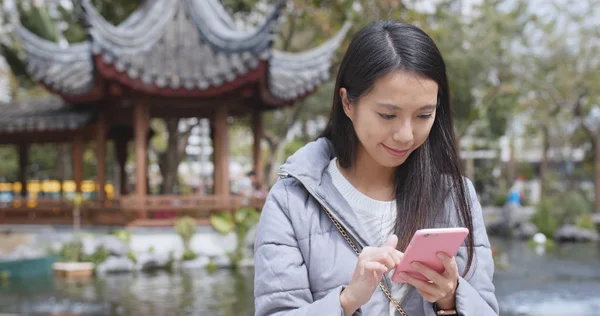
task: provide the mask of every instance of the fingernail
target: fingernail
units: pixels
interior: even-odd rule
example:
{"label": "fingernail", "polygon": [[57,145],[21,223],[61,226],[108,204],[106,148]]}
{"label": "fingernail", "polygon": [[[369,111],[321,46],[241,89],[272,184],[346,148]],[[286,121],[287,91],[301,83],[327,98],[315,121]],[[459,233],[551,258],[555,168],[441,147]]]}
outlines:
{"label": "fingernail", "polygon": [[437,255],[440,260],[442,260],[446,259],[446,255],[442,253],[438,253],[438,255]]}
{"label": "fingernail", "polygon": [[416,263],[412,263],[411,266],[416,269],[419,268],[420,265],[419,264],[415,262]]}
{"label": "fingernail", "polygon": [[401,279],[406,280],[407,277],[406,273],[402,272],[401,271],[398,275]]}

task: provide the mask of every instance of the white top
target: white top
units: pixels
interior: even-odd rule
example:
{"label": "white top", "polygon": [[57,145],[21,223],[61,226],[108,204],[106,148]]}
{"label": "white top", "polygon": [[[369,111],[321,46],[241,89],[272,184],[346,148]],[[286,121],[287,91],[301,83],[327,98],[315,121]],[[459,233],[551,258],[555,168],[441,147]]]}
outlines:
{"label": "white top", "polygon": [[[375,241],[375,244],[370,246],[378,247],[384,244],[393,232],[397,214],[397,206],[395,200],[389,201],[381,201],[370,198],[355,188],[343,175],[337,167],[337,158],[333,158],[329,163],[328,170],[332,178],[333,184],[352,208],[366,233],[370,235],[370,240]],[[392,282],[391,292],[393,297],[397,299],[403,297],[406,291],[406,286]],[[393,316],[397,313],[394,305],[390,303],[390,315]],[[392,272],[388,273],[391,277]]]}

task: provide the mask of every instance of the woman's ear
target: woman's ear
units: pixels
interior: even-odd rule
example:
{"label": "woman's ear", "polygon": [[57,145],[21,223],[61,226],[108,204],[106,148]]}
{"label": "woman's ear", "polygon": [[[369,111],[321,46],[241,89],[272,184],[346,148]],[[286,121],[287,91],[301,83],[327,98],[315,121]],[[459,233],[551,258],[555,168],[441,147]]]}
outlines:
{"label": "woman's ear", "polygon": [[354,111],[354,107],[353,106],[348,99],[347,94],[347,90],[344,88],[340,88],[339,95],[340,93],[340,97],[342,104],[343,109],[347,117],[352,121]]}

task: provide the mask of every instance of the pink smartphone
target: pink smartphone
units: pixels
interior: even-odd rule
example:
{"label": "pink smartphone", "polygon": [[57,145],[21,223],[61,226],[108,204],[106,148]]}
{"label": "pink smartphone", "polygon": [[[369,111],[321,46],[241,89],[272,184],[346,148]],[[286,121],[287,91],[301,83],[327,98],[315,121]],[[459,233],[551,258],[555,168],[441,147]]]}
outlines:
{"label": "pink smartphone", "polygon": [[426,277],[412,268],[410,264],[414,262],[419,262],[440,273],[444,272],[445,268],[442,262],[438,259],[437,255],[440,251],[452,257],[456,255],[461,244],[469,233],[468,228],[446,228],[422,229],[415,232],[400,262],[397,266],[392,276],[392,281],[399,283],[406,282],[400,278],[398,274],[404,272],[413,277],[420,279],[424,281],[429,281]]}

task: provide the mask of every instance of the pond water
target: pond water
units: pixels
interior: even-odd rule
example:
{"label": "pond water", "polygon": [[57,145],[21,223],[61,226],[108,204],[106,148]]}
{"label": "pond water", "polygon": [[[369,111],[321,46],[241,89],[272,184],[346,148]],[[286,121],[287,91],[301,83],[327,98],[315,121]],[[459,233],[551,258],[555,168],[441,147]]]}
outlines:
{"label": "pond water", "polygon": [[[67,281],[51,277],[32,280],[10,281],[0,282],[0,312],[22,315],[46,315],[50,313],[76,313],[84,315],[126,315],[130,316],[153,315],[207,315],[224,316],[235,315],[248,316],[253,315],[253,269],[238,272],[222,271],[211,273],[204,271],[179,272],[170,274],[165,272],[110,275],[87,281]],[[497,268],[494,282],[502,311],[501,315],[517,316],[534,315],[549,315],[598,316],[600,308],[600,244],[572,244],[560,245],[542,254],[523,242],[492,239],[492,244],[498,251]]]}
{"label": "pond water", "polygon": [[561,244],[544,253],[538,252],[525,242],[498,240],[491,240],[499,253],[506,253],[506,267],[501,263],[501,259],[496,260],[497,266],[494,280],[497,295],[502,311],[501,315],[551,315],[596,316],[600,315],[600,244],[596,243],[586,244]]}

